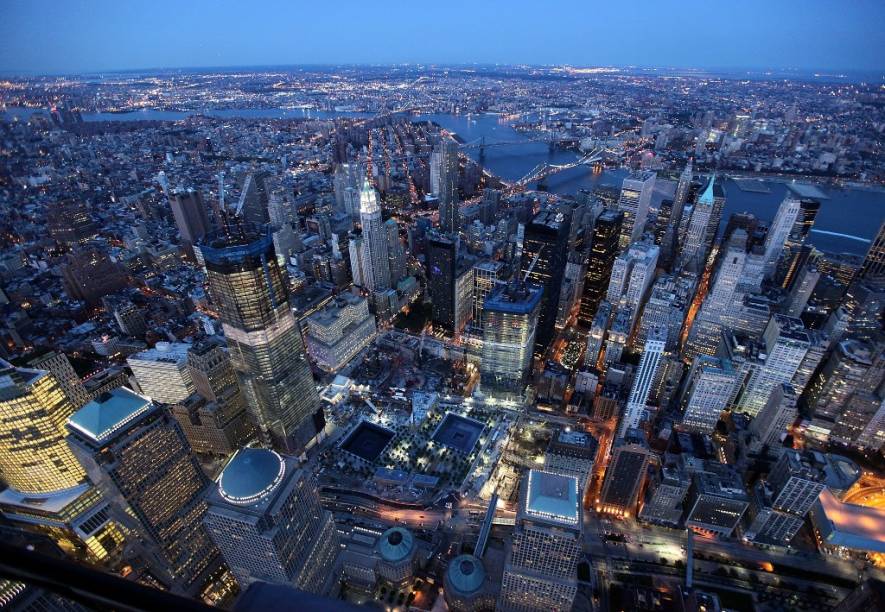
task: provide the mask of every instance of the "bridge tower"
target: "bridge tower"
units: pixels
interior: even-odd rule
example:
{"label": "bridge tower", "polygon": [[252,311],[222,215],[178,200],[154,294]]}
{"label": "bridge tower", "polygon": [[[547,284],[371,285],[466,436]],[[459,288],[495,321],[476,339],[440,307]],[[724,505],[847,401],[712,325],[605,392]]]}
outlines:
{"label": "bridge tower", "polygon": [[552,153],[556,150],[558,143],[558,132],[554,131],[549,131],[547,139],[549,152]]}

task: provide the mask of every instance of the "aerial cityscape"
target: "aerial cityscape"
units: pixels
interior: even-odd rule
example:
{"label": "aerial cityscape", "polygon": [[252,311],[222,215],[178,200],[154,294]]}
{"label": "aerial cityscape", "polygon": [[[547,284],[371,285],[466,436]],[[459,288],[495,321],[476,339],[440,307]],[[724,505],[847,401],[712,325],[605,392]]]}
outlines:
{"label": "aerial cityscape", "polygon": [[[885,7],[860,1],[841,18],[809,1],[818,32],[846,38],[820,43],[832,62],[809,50],[809,62],[781,49],[768,26],[742,48],[712,46],[689,65],[672,44],[593,42],[586,58],[546,33],[522,47],[497,29],[462,48],[447,33],[454,19],[425,32],[420,52],[399,29],[360,31],[363,12],[322,20],[284,55],[276,38],[298,11],[284,6],[263,43],[235,38],[208,61],[204,50],[236,30],[207,31],[248,8],[219,3],[220,16],[170,15],[169,31],[153,29],[157,14],[94,0],[85,12],[9,3],[0,61],[0,611],[147,610],[622,611],[885,610],[885,39],[880,31]],[[646,35],[679,8],[674,4],[636,21]],[[634,7],[619,20],[601,7],[596,29],[623,27]],[[107,13],[108,39],[81,24]],[[397,9],[381,2],[370,19],[373,28]],[[702,26],[705,16],[691,14],[680,37]],[[121,36],[145,30],[157,35],[124,45]],[[350,39],[332,52],[318,39]],[[812,27],[807,14],[786,28]],[[746,14],[733,27],[753,28]]]}

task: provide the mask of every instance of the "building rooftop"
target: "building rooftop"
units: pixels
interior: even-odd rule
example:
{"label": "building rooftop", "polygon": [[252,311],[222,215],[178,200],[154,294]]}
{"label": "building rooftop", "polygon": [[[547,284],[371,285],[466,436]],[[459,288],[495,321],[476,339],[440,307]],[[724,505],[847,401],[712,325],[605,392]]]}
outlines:
{"label": "building rooftop", "polygon": [[384,532],[378,541],[378,547],[379,553],[384,561],[392,563],[402,561],[412,554],[415,548],[415,542],[414,537],[410,531],[402,527],[393,527]]}
{"label": "building rooftop", "polygon": [[469,554],[463,554],[452,559],[449,563],[447,571],[448,586],[456,591],[460,595],[470,595],[477,592],[483,587],[486,576],[486,571],[481,560]]}
{"label": "building rooftop", "polygon": [[22,387],[30,385],[34,383],[49,372],[36,369],[15,367],[6,361],[0,360],[0,399],[4,400],[21,395],[23,392]]}
{"label": "building rooftop", "polygon": [[516,285],[512,284],[498,287],[490,293],[485,302],[483,308],[488,310],[516,314],[529,314],[537,307],[541,300],[543,288],[532,283]]}
{"label": "building rooftop", "polygon": [[566,220],[565,216],[561,211],[554,209],[543,209],[531,221],[531,226],[545,226],[545,227],[558,232]]}
{"label": "building rooftop", "polygon": [[256,257],[273,247],[272,235],[265,228],[258,228],[245,223],[241,223],[212,233],[206,236],[199,246],[200,251],[205,260],[216,263],[235,262],[248,257]]}
{"label": "building rooftop", "polygon": [[93,485],[87,481],[71,488],[45,493],[27,493],[19,491],[9,486],[0,493],[0,504],[5,507],[5,514],[21,511],[26,514],[57,514],[62,512],[65,508],[91,489]]}
{"label": "building rooftop", "polygon": [[697,201],[704,204],[711,205],[714,203],[714,199],[724,197],[724,193],[721,185],[715,182],[715,175],[710,177],[710,178],[703,192],[698,197]]}
{"label": "building rooftop", "polygon": [[190,344],[181,343],[157,342],[153,348],[131,355],[127,361],[148,361],[178,363],[186,361],[187,357],[187,353],[191,346]]}
{"label": "building rooftop", "polygon": [[591,434],[582,431],[568,430],[563,427],[551,440],[547,449],[547,453],[554,453],[562,455],[580,456],[591,460],[595,457],[598,447],[598,442]]}
{"label": "building rooftop", "polygon": [[628,176],[624,178],[624,182],[629,181],[637,181],[644,182],[657,177],[656,173],[652,171],[642,170],[635,170],[630,172]]}
{"label": "building rooftop", "polygon": [[563,523],[573,526],[578,525],[580,521],[580,515],[577,478],[571,477],[538,470],[529,470],[524,506],[524,512],[528,517],[558,523]]}
{"label": "building rooftop", "polygon": [[250,505],[258,501],[273,491],[281,482],[285,474],[285,463],[282,457],[272,450],[257,448],[244,448],[238,451],[223,470],[218,480],[220,494],[226,501],[238,505]]}
{"label": "building rooftop", "polygon": [[114,433],[152,411],[155,406],[150,400],[124,387],[120,387],[103,393],[94,400],[85,405],[68,419],[68,426],[94,442],[103,443],[112,437]]}
{"label": "building rooftop", "polygon": [[860,466],[852,460],[845,456],[834,454],[827,454],[825,457],[826,464],[824,468],[824,472],[826,477],[825,483],[827,487],[834,491],[845,491],[851,487],[860,477],[862,473]]}
{"label": "building rooftop", "polygon": [[869,507],[844,503],[837,499],[826,487],[820,494],[814,510],[814,517],[824,539],[828,544],[861,550],[885,552],[885,510]]}

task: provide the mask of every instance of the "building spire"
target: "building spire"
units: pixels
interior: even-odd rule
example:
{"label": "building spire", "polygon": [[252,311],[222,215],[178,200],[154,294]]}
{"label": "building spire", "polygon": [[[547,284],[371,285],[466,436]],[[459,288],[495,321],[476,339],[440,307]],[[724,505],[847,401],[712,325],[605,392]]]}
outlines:
{"label": "building spire", "polygon": [[377,199],[377,195],[375,190],[369,182],[367,177],[363,177],[363,179],[360,191],[360,214],[373,213],[379,210]]}
{"label": "building spire", "polygon": [[716,176],[714,173],[710,178],[710,179],[704,191],[698,198],[698,202],[703,204],[710,205],[714,204],[714,184]]}

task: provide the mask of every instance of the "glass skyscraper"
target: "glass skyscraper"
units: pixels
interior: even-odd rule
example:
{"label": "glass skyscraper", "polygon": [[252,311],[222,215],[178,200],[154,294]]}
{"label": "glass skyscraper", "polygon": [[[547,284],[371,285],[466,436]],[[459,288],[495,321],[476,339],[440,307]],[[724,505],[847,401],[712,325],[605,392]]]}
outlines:
{"label": "glass skyscraper", "polygon": [[65,441],[65,421],[77,408],[65,394],[54,373],[43,369],[19,368],[0,360],[0,474],[7,486],[0,493],[0,510],[5,520],[24,528],[49,535],[63,550],[72,556],[100,563],[121,549],[123,535],[117,524],[109,520],[101,494],[86,478],[86,473]]}
{"label": "glass skyscraper", "polygon": [[507,286],[502,286],[492,292],[486,300],[483,309],[483,338],[482,357],[480,369],[482,390],[485,395],[505,399],[517,399],[521,397],[525,388],[532,360],[532,355],[543,291],[541,287],[517,283]]}
{"label": "glass skyscraper", "polygon": [[300,333],[289,303],[286,274],[277,261],[271,236],[266,230],[243,224],[211,235],[201,247],[209,280],[210,291],[218,309],[232,364],[247,400],[247,404],[264,442],[283,452],[299,454],[324,426],[324,417]]}
{"label": "glass skyscraper", "polygon": [[432,317],[434,324],[442,327],[449,331],[454,331],[455,325],[455,282],[457,251],[457,243],[445,235],[433,234],[428,237],[427,246],[427,289],[432,302]]}
{"label": "glass skyscraper", "polygon": [[193,595],[199,592],[210,572],[219,568],[220,556],[201,522],[206,509],[205,495],[210,484],[181,428],[171,415],[146,398],[126,388],[119,388],[102,394],[72,415],[68,421],[68,443],[111,506],[109,513],[122,524],[140,536],[130,540],[142,557],[168,587],[175,592]]}
{"label": "glass skyscraper", "polygon": [[536,356],[545,354],[553,339],[563,277],[567,261],[570,219],[566,214],[554,209],[542,210],[526,227],[521,266],[519,276],[543,287],[534,351]]}
{"label": "glass skyscraper", "polygon": [[0,361],[0,473],[6,484],[20,491],[30,493],[47,493],[77,486],[85,480],[85,473],[65,442],[64,423],[75,409],[50,371],[14,367],[7,362]]}
{"label": "glass skyscraper", "polygon": [[623,213],[609,210],[602,213],[598,218],[595,225],[585,281],[579,311],[579,321],[586,326],[590,326],[594,319],[599,304],[605,297],[610,280],[613,265],[618,253],[618,242],[621,230],[621,225],[624,217]]}

